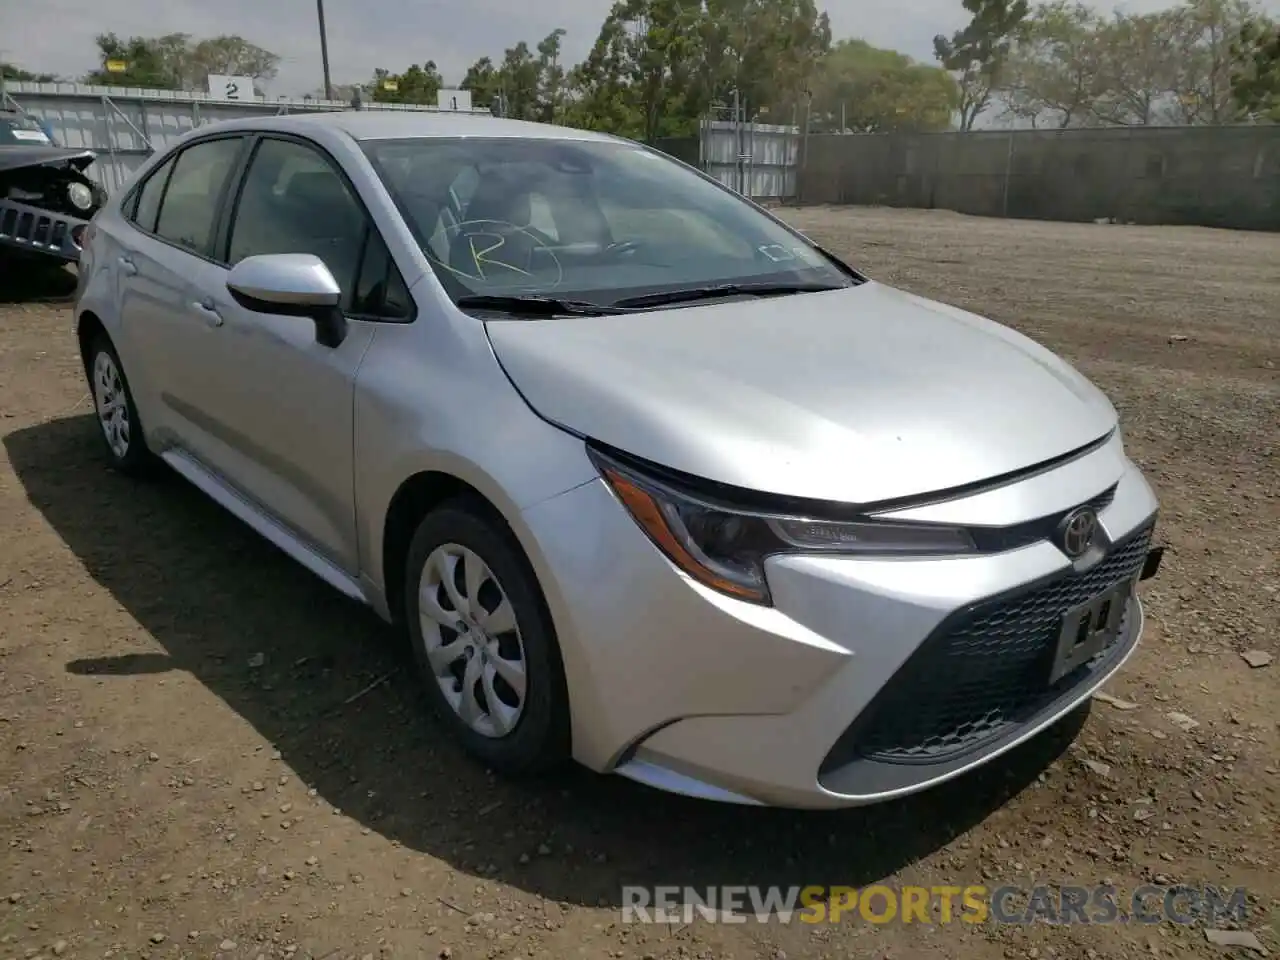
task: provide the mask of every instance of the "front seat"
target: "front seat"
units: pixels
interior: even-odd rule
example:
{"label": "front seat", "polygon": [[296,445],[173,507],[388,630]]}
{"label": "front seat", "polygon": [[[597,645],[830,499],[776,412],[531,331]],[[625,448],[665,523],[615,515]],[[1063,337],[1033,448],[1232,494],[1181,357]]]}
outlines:
{"label": "front seat", "polygon": [[482,182],[467,207],[465,219],[455,230],[450,245],[450,267],[463,277],[497,285],[519,285],[531,271],[533,258],[540,245],[521,228],[528,227],[531,217],[531,206],[528,192],[517,187]]}

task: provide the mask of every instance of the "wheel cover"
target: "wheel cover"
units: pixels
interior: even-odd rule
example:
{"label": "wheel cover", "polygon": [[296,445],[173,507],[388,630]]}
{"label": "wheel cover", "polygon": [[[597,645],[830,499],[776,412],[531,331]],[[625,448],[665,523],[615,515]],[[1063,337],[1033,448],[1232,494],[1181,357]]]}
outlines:
{"label": "wheel cover", "polygon": [[499,738],[511,733],[522,716],[526,698],[527,662],[521,633],[512,604],[504,588],[482,558],[472,550],[453,542],[437,546],[429,555],[420,574],[418,596],[421,631],[428,662],[447,703],[470,729],[484,737]]}
{"label": "wheel cover", "polygon": [[131,426],[127,399],[122,378],[114,358],[105,351],[99,351],[94,358],[93,379],[95,409],[108,446],[115,457],[122,459],[128,454],[131,436]]}

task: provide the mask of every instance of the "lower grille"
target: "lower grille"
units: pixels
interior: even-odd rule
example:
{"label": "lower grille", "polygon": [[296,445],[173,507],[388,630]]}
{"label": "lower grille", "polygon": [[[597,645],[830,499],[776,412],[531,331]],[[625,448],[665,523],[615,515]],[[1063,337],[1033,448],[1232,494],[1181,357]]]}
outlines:
{"label": "lower grille", "polygon": [[21,249],[48,254],[69,261],[76,261],[79,256],[79,247],[76,241],[75,227],[84,227],[87,221],[74,217],[0,197],[0,244]]}
{"label": "lower grille", "polygon": [[[1047,684],[1063,615],[1110,587],[1138,574],[1152,541],[1151,527],[1116,545],[1102,562],[1081,574],[1071,573],[1023,593],[982,603],[944,624],[905,663],[836,743],[821,767],[824,773],[859,759],[895,763],[937,763],[975,749],[1009,732],[1087,678],[1116,644],[1052,685]],[[1134,606],[1131,601],[1117,636],[1126,638]]]}

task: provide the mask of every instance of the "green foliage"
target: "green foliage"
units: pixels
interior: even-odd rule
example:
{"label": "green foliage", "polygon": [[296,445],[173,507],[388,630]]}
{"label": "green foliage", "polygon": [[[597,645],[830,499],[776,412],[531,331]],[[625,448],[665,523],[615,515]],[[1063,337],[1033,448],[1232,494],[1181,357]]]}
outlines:
{"label": "green foliage", "polygon": [[526,120],[538,119],[541,112],[539,98],[541,75],[540,65],[525,41],[521,41],[513,47],[506,50],[499,72],[502,81],[503,111],[505,116]]}
{"label": "green foliage", "polygon": [[1080,125],[1215,124],[1239,120],[1242,110],[1233,93],[1236,77],[1254,76],[1249,65],[1241,61],[1240,38],[1261,36],[1273,28],[1248,0],[1192,0],[1147,14],[1116,13],[1108,18],[1099,17],[1090,8],[1072,0],[1057,0],[1039,5],[1019,27],[999,90],[1011,112],[1036,124],[1042,121],[1061,127]]}
{"label": "green foliage", "polygon": [[1238,36],[1252,24],[1261,25],[1265,20],[1256,11],[1250,0],[1188,0],[1180,9],[1179,55],[1175,99],[1177,104],[1174,120],[1184,123],[1225,123],[1239,118],[1239,111],[1232,95],[1232,75],[1235,68],[1233,47]]}
{"label": "green foliage", "polygon": [[953,77],[942,68],[918,63],[899,52],[875,47],[861,40],[841,40],[819,62],[813,85],[813,121],[816,129],[843,129],[859,132],[883,132],[897,130],[935,131],[949,129],[960,99],[959,87]]}
{"label": "green foliage", "polygon": [[963,7],[971,16],[970,22],[950,37],[939,35],[934,37],[935,58],[948,70],[956,74],[960,89],[960,129],[970,130],[976,118],[988,104],[1004,78],[1006,64],[1015,38],[1029,12],[1028,0],[963,0]]}
{"label": "green foliage", "polygon": [[1261,17],[1257,17],[1242,26],[1232,48],[1234,62],[1230,85],[1233,101],[1237,108],[1249,118],[1280,123],[1280,25]]}
{"label": "green foliage", "polygon": [[1059,129],[1081,123],[1102,92],[1101,85],[1103,54],[1100,40],[1103,21],[1090,7],[1072,0],[1055,0],[1038,6],[1021,24],[1007,63],[1002,84],[1005,98],[1012,113],[1035,124],[1042,119]]}
{"label": "green foliage", "polygon": [[[86,83],[165,89],[180,89],[182,85],[180,60],[189,48],[189,34],[173,34],[155,38],[137,36],[122,38],[111,32],[94,38],[101,54],[101,67],[82,78]],[[108,63],[121,62],[126,68],[122,71],[107,70]]]}
{"label": "green foliage", "polygon": [[553,123],[562,122],[564,115],[566,98],[568,94],[566,69],[560,64],[561,52],[561,42],[567,31],[558,27],[538,44],[539,88],[540,119]]}
{"label": "green foliage", "polygon": [[479,106],[489,106],[500,96],[502,80],[490,57],[485,56],[479,59],[469,67],[461,83],[460,88],[471,91],[473,104]]}
{"label": "green foliage", "polygon": [[1101,27],[1098,38],[1102,51],[1100,89],[1092,109],[1101,122],[1120,125],[1142,125],[1160,122],[1165,111],[1172,108],[1178,95],[1178,57],[1173,53],[1182,47],[1182,10],[1170,9],[1142,15],[1129,15],[1118,13]]}
{"label": "green foliage", "polygon": [[561,62],[561,44],[566,31],[558,27],[537,44],[536,55],[524,40],[505,50],[501,63],[496,66],[490,57],[482,57],[469,67],[460,86],[471,91],[473,104],[480,106],[490,106],[501,115],[518,119],[563,122],[570,93],[569,75]]}
{"label": "green foliage", "polygon": [[55,74],[41,73],[36,73],[28,71],[8,62],[0,61],[0,79],[30,82],[54,82],[58,79]]}
{"label": "green foliage", "polygon": [[434,61],[427,60],[423,65],[414,64],[401,73],[395,74],[381,68],[375,70],[374,78],[365,86],[371,100],[381,102],[423,104],[436,104],[438,91],[444,83]]}
{"label": "green foliage", "polygon": [[[960,0],[970,22],[953,34],[933,38],[937,67],[851,37],[833,44],[829,19],[814,0],[614,0],[586,57],[576,66],[563,62],[564,29],[555,29],[538,43],[518,42],[497,58],[481,57],[468,68],[461,83],[478,106],[490,105],[503,116],[586,127],[644,140],[693,136],[704,116],[729,117],[736,103],[742,118],[790,125],[808,119],[812,130],[886,131],[947,129],[958,114],[960,129],[971,129],[978,116],[994,103],[1026,122],[1061,127],[1104,124],[1203,123],[1280,120],[1280,28],[1257,9],[1258,0],[1183,0],[1155,13],[1102,15],[1080,0],[969,0]],[[279,57],[233,34],[195,41],[185,33],[149,37],[106,34],[97,37],[101,67],[84,77],[87,82],[168,89],[204,89],[209,73],[274,78]],[[382,67],[358,90],[374,101],[431,104],[444,82],[432,60],[395,72]],[[0,62],[0,75],[14,79],[54,79]],[[124,71],[107,71],[108,60],[124,63]]]}
{"label": "green foliage", "polygon": [[[85,76],[83,82],[95,84],[181,90],[205,90],[209,74],[249,76],[258,81],[270,80],[277,75],[279,56],[234,35],[225,35],[194,42],[189,34],[178,33],[152,38],[137,36],[122,38],[112,32],[96,37],[100,55],[100,67]],[[106,69],[112,60],[125,64],[125,69],[119,72]]]}
{"label": "green foliage", "polygon": [[716,107],[733,103],[735,94],[747,117],[781,117],[790,122],[806,98],[831,41],[829,21],[811,0],[617,0],[607,16],[589,56],[570,75],[577,97],[565,113],[568,120],[583,126],[607,129],[639,139],[690,135],[696,131],[699,117]]}
{"label": "green foliage", "polygon": [[188,71],[184,79],[198,89],[207,86],[208,74],[251,77],[260,83],[274,79],[278,72],[279,56],[246,40],[238,35],[223,35],[196,42],[190,53]]}

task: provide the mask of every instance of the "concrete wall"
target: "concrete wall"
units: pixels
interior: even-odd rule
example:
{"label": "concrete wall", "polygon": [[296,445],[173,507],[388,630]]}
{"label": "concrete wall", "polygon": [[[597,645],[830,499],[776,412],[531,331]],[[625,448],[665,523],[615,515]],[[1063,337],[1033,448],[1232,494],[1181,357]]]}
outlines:
{"label": "concrete wall", "polygon": [[1056,131],[986,131],[966,133],[861,135],[811,135],[800,167],[800,202],[939,208],[980,215],[1084,222],[1105,217],[1145,224],[1189,224],[1247,229],[1280,230],[1280,125],[1111,128]]}

